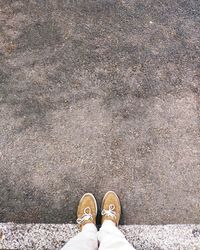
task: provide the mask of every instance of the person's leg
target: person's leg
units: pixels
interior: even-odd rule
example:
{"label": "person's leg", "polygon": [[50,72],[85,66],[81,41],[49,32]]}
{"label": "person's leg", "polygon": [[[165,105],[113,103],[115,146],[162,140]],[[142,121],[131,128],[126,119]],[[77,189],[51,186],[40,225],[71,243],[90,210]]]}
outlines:
{"label": "person's leg", "polygon": [[98,233],[98,239],[100,243],[100,245],[99,250],[132,250],[134,249],[128,242],[125,238],[125,237],[122,233],[111,220],[105,220],[103,223],[101,228],[99,232]]}
{"label": "person's leg", "polygon": [[69,241],[62,249],[63,250],[96,250],[98,249],[97,230],[96,226],[92,223],[90,223],[85,225],[84,225],[81,232]]}
{"label": "person's leg", "polygon": [[128,242],[125,238],[125,237],[122,233],[117,227],[118,226],[121,214],[121,207],[120,202],[118,197],[114,192],[110,191],[104,197],[102,204],[102,225],[100,230],[98,233],[98,239],[100,243],[100,245],[99,250],[132,250],[134,249]]}
{"label": "person's leg", "polygon": [[66,244],[62,249],[63,250],[97,250],[98,248],[97,231],[96,224],[97,206],[96,201],[93,195],[89,193],[87,193],[81,198],[77,211],[77,218],[78,216],[77,222],[80,226],[81,231],[78,235],[73,238],[68,242]]}

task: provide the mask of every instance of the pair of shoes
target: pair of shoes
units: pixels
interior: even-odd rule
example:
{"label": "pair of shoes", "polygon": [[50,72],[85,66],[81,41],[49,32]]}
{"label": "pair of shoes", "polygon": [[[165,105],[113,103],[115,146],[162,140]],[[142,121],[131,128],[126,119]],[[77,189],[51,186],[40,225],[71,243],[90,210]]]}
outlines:
{"label": "pair of shoes", "polygon": [[[84,194],[79,203],[77,211],[77,222],[80,226],[81,231],[83,229],[82,228],[85,224],[92,223],[96,225],[97,207],[97,203],[95,198],[91,193],[88,193]],[[101,213],[102,217],[101,219],[101,223],[102,225],[105,220],[109,220],[113,221],[116,226],[120,223],[119,222],[121,214],[121,207],[119,199],[116,193],[112,191],[108,191],[105,195],[102,202],[101,209]]]}

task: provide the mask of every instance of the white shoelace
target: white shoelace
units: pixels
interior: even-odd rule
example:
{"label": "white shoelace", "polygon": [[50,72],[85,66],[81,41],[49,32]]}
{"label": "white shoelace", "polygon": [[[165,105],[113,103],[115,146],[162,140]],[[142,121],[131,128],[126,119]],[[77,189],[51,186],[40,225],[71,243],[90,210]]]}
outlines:
{"label": "white shoelace", "polygon": [[93,216],[92,216],[90,207],[86,207],[84,210],[84,211],[83,215],[79,218],[77,219],[77,223],[80,225],[81,224],[85,221],[90,220],[92,219],[93,221]]}
{"label": "white shoelace", "polygon": [[104,215],[109,217],[116,218],[116,212],[114,211],[115,207],[113,204],[110,204],[109,206],[109,210],[103,209],[101,213],[102,216],[104,216]]}

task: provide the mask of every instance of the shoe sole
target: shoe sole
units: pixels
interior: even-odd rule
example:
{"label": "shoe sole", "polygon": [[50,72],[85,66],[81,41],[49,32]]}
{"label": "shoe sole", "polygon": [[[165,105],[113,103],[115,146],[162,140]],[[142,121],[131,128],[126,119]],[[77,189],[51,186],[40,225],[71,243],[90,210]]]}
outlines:
{"label": "shoe sole", "polygon": [[97,207],[97,203],[96,199],[92,193],[85,193],[82,197],[80,201],[81,204],[81,202],[85,197],[86,196],[88,195],[92,197],[95,204],[96,214],[97,217],[98,208]]}

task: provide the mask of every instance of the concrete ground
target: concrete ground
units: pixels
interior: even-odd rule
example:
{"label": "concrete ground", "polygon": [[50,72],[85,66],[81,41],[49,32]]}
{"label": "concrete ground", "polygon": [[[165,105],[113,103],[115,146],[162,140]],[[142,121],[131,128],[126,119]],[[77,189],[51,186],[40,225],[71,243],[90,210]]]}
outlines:
{"label": "concrete ground", "polygon": [[0,0],[0,7],[0,209],[0,222],[10,221],[24,223],[40,222],[51,223],[76,222],[76,207],[79,199],[84,192],[93,192],[100,202],[105,192],[111,189],[119,194],[123,207],[122,223],[135,224],[200,223],[200,147],[199,96],[200,90],[198,74],[200,24],[199,1],[195,0],[64,0],[15,0]]}
{"label": "concrete ground", "polygon": [[[133,246],[136,250],[200,250],[200,225],[157,225],[153,226],[147,225],[126,225],[120,226],[120,230],[125,234],[127,239]],[[18,249],[22,250],[35,249],[40,250],[44,249],[53,250],[59,249],[71,238],[77,234],[78,230],[75,225],[67,224],[24,224],[4,223],[0,223],[0,249]]]}

